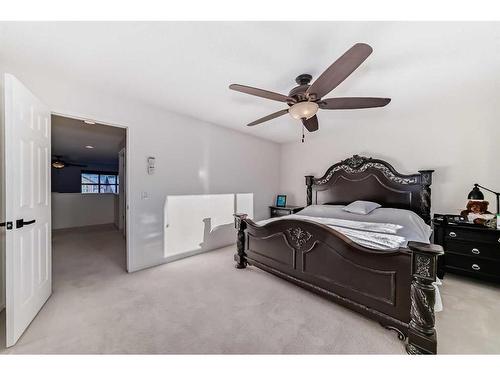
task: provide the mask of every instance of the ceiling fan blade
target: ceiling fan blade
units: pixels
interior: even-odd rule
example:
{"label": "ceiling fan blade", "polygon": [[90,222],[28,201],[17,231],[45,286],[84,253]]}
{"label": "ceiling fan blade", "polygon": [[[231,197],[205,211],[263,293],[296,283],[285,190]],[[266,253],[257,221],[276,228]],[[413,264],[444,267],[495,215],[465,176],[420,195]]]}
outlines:
{"label": "ceiling fan blade", "polygon": [[247,124],[247,126],[253,126],[270,120],[281,116],[287,113],[288,113],[288,109],[284,109],[259,119]]}
{"label": "ceiling fan blade", "polygon": [[87,165],[72,163],[65,163],[67,167],[68,166],[83,167],[87,167]]}
{"label": "ceiling fan blade", "polygon": [[244,93],[260,97],[277,101],[282,102],[295,102],[295,99],[288,96],[261,89],[256,88],[237,84],[232,84],[228,87],[232,90],[238,91]]}
{"label": "ceiling fan blade", "polygon": [[309,132],[313,132],[318,130],[319,129],[318,120],[317,116],[315,114],[314,116],[306,120],[307,119],[302,119],[302,122],[304,126]]}
{"label": "ceiling fan blade", "polygon": [[389,98],[359,97],[341,97],[339,98],[332,98],[321,100],[318,104],[321,109],[330,109],[334,110],[339,109],[356,109],[369,108],[382,107],[387,105],[392,100]]}
{"label": "ceiling fan blade", "polygon": [[323,97],[335,88],[349,76],[353,71],[357,69],[366,58],[371,54],[373,50],[369,45],[362,43],[357,43],[346,52],[323,72],[307,90],[307,94],[314,94],[318,98]]}

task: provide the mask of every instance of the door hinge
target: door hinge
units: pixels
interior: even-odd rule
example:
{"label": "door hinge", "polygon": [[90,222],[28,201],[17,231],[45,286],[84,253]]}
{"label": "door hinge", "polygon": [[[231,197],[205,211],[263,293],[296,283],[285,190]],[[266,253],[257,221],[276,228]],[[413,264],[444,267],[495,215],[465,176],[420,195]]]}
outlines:
{"label": "door hinge", "polygon": [[4,222],[0,223],[0,227],[6,227],[7,230],[9,230],[13,229],[13,223],[10,221],[6,222]]}

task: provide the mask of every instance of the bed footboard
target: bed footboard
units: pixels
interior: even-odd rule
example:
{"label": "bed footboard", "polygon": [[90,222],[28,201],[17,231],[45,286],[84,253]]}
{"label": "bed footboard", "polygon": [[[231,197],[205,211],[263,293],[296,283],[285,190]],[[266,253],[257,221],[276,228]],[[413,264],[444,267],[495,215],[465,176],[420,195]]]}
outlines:
{"label": "bed footboard", "polygon": [[437,334],[434,327],[435,323],[434,305],[435,303],[435,289],[432,283],[436,281],[437,263],[437,257],[443,254],[443,248],[439,245],[409,242],[408,246],[412,251],[412,274],[413,278],[411,286],[410,295],[411,303],[408,342],[406,345],[406,349],[409,354],[437,354]]}
{"label": "bed footboard", "polygon": [[321,295],[379,322],[385,327],[397,330],[399,338],[408,339],[406,349],[409,354],[435,354],[437,350],[436,333],[434,327],[434,309],[435,291],[432,284],[436,277],[436,258],[443,252],[440,246],[410,242],[407,248],[381,252],[359,246],[340,233],[324,225],[304,220],[278,220],[259,227],[244,214],[235,214],[235,226],[237,230],[237,252],[234,258],[239,269],[252,265]]}

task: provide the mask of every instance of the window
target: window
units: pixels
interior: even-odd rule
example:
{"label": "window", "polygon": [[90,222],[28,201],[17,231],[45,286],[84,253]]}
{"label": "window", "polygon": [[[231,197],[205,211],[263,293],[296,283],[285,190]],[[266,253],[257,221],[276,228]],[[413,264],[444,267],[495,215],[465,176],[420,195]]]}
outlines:
{"label": "window", "polygon": [[113,193],[117,194],[119,191],[119,178],[117,172],[103,172],[85,171],[81,171],[81,193],[89,194],[96,193]]}

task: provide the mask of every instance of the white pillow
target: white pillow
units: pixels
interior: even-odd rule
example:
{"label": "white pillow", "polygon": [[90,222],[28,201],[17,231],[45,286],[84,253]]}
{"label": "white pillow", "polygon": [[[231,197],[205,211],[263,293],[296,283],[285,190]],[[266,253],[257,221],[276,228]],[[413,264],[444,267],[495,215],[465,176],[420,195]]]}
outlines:
{"label": "white pillow", "polygon": [[365,215],[368,214],[374,210],[381,207],[381,205],[377,203],[368,201],[362,201],[358,200],[358,201],[353,202],[343,208],[344,211],[357,214],[361,214]]}

